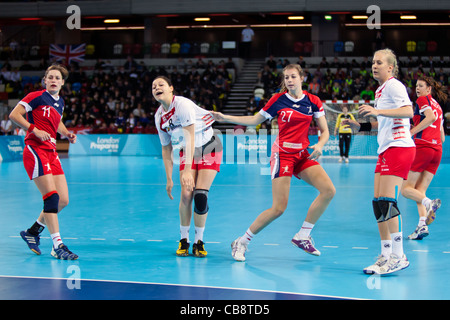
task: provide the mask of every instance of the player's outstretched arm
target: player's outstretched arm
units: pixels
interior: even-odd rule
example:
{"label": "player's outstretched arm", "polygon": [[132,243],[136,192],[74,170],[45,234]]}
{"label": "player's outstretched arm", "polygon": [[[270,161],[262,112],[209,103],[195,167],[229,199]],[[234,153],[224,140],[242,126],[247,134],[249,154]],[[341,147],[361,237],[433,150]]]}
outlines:
{"label": "player's outstretched arm", "polygon": [[214,117],[215,120],[219,122],[223,122],[232,123],[245,126],[255,126],[265,121],[267,119],[259,113],[256,114],[251,116],[239,116],[225,115],[219,112],[215,112],[211,111],[211,113]]}

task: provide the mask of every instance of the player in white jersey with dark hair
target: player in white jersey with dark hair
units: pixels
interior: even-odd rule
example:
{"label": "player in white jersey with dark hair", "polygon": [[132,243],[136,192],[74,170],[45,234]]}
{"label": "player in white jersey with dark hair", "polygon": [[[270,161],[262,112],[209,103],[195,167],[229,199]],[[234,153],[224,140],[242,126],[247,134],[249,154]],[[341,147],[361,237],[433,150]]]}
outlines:
{"label": "player in white jersey with dark hair", "polygon": [[352,127],[361,131],[369,131],[373,129],[378,129],[378,161],[375,169],[373,210],[378,226],[381,242],[381,254],[375,263],[362,271],[367,274],[387,274],[407,268],[410,264],[403,251],[403,237],[401,229],[401,219],[397,201],[403,182],[408,177],[408,173],[415,156],[415,145],[410,133],[410,120],[413,116],[412,104],[407,93],[405,86],[396,78],[398,71],[397,58],[391,49],[384,49],[375,52],[372,63],[373,78],[379,82],[379,86],[375,94],[375,106],[365,105],[360,106],[359,115],[373,118],[377,120],[369,123],[360,123],[348,119],[343,121]]}
{"label": "player in white jersey with dark hair", "polygon": [[189,99],[181,96],[174,95],[174,89],[169,79],[163,76],[158,76],[152,83],[152,94],[161,105],[155,113],[155,121],[162,147],[162,156],[164,163],[167,181],[166,190],[170,199],[173,199],[172,192],[173,185],[172,174],[173,170],[172,141],[176,136],[183,137],[183,146],[180,152],[180,180],[182,188],[179,210],[180,218],[180,228],[181,238],[177,252],[177,256],[189,256],[189,231],[192,215],[192,203],[194,203],[194,214],[195,236],[193,248],[193,254],[197,257],[204,257],[208,254],[204,247],[203,237],[208,211],[208,193],[216,175],[220,170],[222,155],[222,145],[220,139],[215,135],[211,126],[214,121],[213,117],[208,111],[201,108]]}

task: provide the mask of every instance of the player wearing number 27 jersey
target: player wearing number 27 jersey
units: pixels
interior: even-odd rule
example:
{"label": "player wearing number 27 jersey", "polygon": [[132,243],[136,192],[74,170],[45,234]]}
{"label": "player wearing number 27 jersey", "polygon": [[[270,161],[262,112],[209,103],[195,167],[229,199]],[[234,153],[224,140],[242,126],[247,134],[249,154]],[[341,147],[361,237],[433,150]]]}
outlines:
{"label": "player wearing number 27 jersey", "polygon": [[325,115],[321,101],[318,97],[303,90],[303,96],[299,99],[295,99],[287,92],[275,94],[260,111],[261,115],[268,119],[278,116],[279,133],[272,147],[271,166],[271,171],[272,179],[282,176],[295,176],[300,179],[300,172],[305,169],[314,165],[318,165],[317,161],[309,159],[310,153],[306,150],[309,145],[308,133],[310,125],[314,118],[318,118]]}
{"label": "player wearing number 27 jersey", "polygon": [[260,113],[268,119],[278,116],[279,134],[274,145],[279,148],[280,152],[293,153],[298,153],[305,149],[309,146],[308,131],[313,118],[318,118],[325,115],[320,99],[316,96],[311,94],[303,90],[303,95],[301,99],[297,100],[290,96],[287,92],[275,94],[262,109]]}

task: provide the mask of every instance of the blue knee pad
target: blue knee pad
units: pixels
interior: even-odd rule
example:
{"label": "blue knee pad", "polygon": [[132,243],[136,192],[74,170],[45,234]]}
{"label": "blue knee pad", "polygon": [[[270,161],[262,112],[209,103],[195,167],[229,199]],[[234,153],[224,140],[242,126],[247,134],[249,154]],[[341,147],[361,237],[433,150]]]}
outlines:
{"label": "blue knee pad", "polygon": [[58,213],[59,197],[58,193],[56,192],[54,192],[54,193],[47,197],[44,196],[44,204],[43,211],[46,213]]}
{"label": "blue knee pad", "polygon": [[193,193],[194,203],[194,212],[200,215],[206,214],[207,213],[209,209],[207,201],[208,201],[208,192],[210,191],[203,189],[195,189]]}

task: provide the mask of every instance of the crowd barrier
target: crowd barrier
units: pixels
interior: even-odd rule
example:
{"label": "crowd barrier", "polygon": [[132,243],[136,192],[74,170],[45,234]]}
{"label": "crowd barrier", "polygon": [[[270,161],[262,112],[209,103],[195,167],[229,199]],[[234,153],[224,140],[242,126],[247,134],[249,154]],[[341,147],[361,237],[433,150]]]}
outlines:
{"label": "crowd barrier", "polygon": [[[69,156],[140,156],[161,157],[161,146],[158,135],[152,134],[93,134],[89,135],[78,135],[78,142],[70,145]],[[258,134],[223,134],[217,132],[218,137],[222,140],[224,150],[222,163],[227,164],[233,163],[268,164],[270,159],[270,150],[276,136],[262,133]],[[370,135],[353,135],[349,157],[370,158],[377,158],[377,145],[376,136]],[[0,136],[0,161],[21,161],[24,147],[24,136]],[[323,151],[323,157],[339,157],[339,142],[337,136],[331,136]],[[446,141],[443,152],[443,161],[450,161],[450,144]],[[178,154],[179,144],[174,143],[174,162],[179,161]],[[315,144],[319,139],[317,135],[310,135],[310,144]]]}

